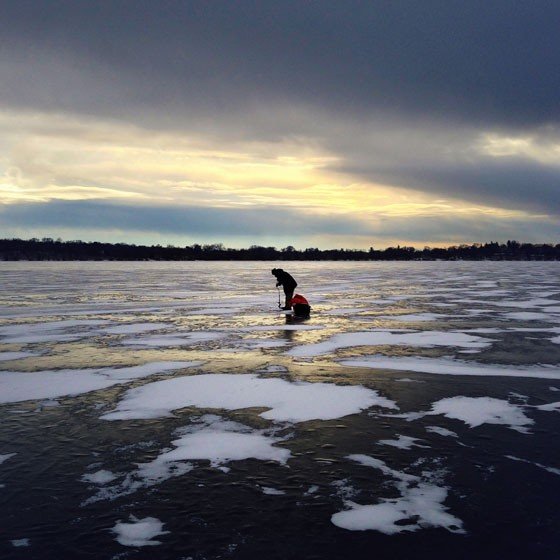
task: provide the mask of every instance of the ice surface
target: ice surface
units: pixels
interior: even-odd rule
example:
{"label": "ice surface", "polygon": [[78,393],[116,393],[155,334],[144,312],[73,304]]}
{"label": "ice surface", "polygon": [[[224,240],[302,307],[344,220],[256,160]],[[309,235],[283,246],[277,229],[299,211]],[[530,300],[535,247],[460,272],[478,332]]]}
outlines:
{"label": "ice surface", "polygon": [[117,535],[116,540],[123,546],[137,547],[158,545],[162,542],[153,540],[154,537],[170,533],[167,531],[163,531],[163,523],[156,518],[150,517],[139,519],[132,515],[129,516],[130,523],[118,521],[111,530]]}
{"label": "ice surface", "polygon": [[[290,324],[277,310],[269,263],[2,263],[3,298],[0,307],[0,360],[22,359],[2,367],[22,393],[21,398],[32,398],[40,385],[53,385],[45,394],[81,394],[88,386],[125,384],[48,411],[58,401],[39,399],[32,403],[3,406],[5,438],[16,425],[19,444],[0,447],[1,458],[20,452],[0,466],[4,474],[19,465],[26,449],[53,458],[42,465],[45,481],[59,481],[67,490],[60,500],[44,500],[49,485],[34,485],[36,469],[22,469],[1,491],[16,512],[29,512],[29,516],[6,515],[2,528],[8,538],[30,537],[34,550],[48,529],[53,558],[73,547],[72,527],[93,538],[83,541],[85,555],[93,553],[104,538],[99,519],[109,531],[120,517],[124,525],[135,525],[149,515],[187,530],[170,538],[151,537],[147,541],[163,541],[158,557],[226,556],[233,538],[239,546],[236,555],[245,556],[241,534],[215,545],[215,537],[232,527],[228,514],[242,503],[246,526],[268,534],[262,550],[297,549],[302,540],[320,556],[343,531],[305,508],[341,501],[328,515],[349,529],[373,529],[372,535],[347,533],[325,556],[360,556],[367,547],[375,554],[381,539],[414,552],[451,557],[461,552],[456,532],[477,513],[468,547],[475,557],[488,553],[484,528],[491,527],[500,543],[506,534],[535,535],[531,556],[556,542],[553,493],[546,491],[560,473],[553,440],[558,413],[558,396],[560,361],[555,358],[560,340],[559,263],[290,263],[314,309],[310,321]],[[494,466],[497,472],[505,460],[510,471],[528,478],[515,495],[526,507],[509,512],[507,478],[493,476],[490,494],[481,487]],[[198,369],[159,369],[164,360],[194,360],[205,354],[204,375],[230,375],[211,386]],[[407,415],[382,416],[381,394],[406,403]],[[155,419],[108,424],[99,420],[100,414],[134,414]],[[300,514],[306,517],[310,531],[272,531],[268,528],[295,522]],[[204,386],[172,384],[160,395],[151,386],[185,376]],[[496,464],[495,441],[502,433],[507,449]],[[330,364],[312,357],[338,351],[340,363]],[[146,383],[143,404],[127,390]],[[326,418],[332,405],[335,415],[352,414],[341,420]],[[201,500],[218,496],[220,501],[199,507]],[[46,343],[41,349],[22,346],[33,341]],[[350,466],[342,459],[348,452],[356,453]],[[33,379],[33,388],[18,387],[24,379]],[[532,430],[530,438],[507,429]],[[459,437],[469,431],[468,451]],[[424,418],[413,427],[401,420]],[[370,366],[378,370],[357,370],[349,365]],[[118,556],[143,553],[125,548]],[[278,385],[264,383],[265,378],[284,381]],[[211,418],[206,407],[225,416]],[[360,454],[374,451],[382,460]],[[435,527],[425,535],[418,534],[423,527]],[[453,378],[420,373],[453,374]],[[465,350],[481,356],[460,356]],[[76,515],[79,500],[85,508]],[[368,388],[348,385],[363,382]]]}
{"label": "ice surface", "polygon": [[30,357],[39,355],[34,353],[21,351],[14,351],[10,352],[0,352],[0,361],[6,361],[13,360]]}
{"label": "ice surface", "polygon": [[244,327],[238,330],[245,332],[262,331],[289,331],[320,330],[326,327],[318,325],[298,324],[278,324],[276,325],[268,325]]}
{"label": "ice surface", "polygon": [[444,319],[449,316],[447,315],[432,313],[424,312],[426,313],[408,314],[398,315],[384,316],[380,316],[379,319],[391,320],[405,322],[424,322],[435,321]]}
{"label": "ice surface", "polygon": [[164,334],[157,336],[153,336],[130,339],[124,339],[119,342],[124,345],[134,345],[148,347],[164,347],[185,346],[218,340],[226,337],[226,333],[222,333],[203,331],[197,332],[182,333],[170,334]]}
{"label": "ice surface", "polygon": [[107,388],[116,384],[122,383],[157,373],[168,373],[179,369],[197,366],[201,362],[153,362],[144,365],[119,368],[77,369],[31,372],[18,372],[0,371],[0,403],[22,402],[27,400],[46,399],[65,396],[73,396],[88,392]]}
{"label": "ice surface", "polygon": [[560,367],[550,366],[536,366],[526,367],[483,364],[472,361],[462,361],[450,358],[403,357],[378,355],[372,355],[359,358],[353,358],[345,360],[339,360],[341,364],[347,366],[372,368],[435,374],[473,376],[525,377],[547,379],[560,379]]}
{"label": "ice surface", "polygon": [[274,348],[283,347],[288,344],[288,340],[281,340],[266,338],[244,338],[241,342],[237,341],[232,345],[234,349],[245,348],[253,349],[264,348]]}
{"label": "ice surface", "polygon": [[366,466],[377,468],[385,474],[397,479],[395,485],[402,495],[398,498],[383,499],[380,503],[372,505],[360,505],[351,501],[346,501],[347,510],[336,513],[331,518],[332,523],[337,526],[351,531],[375,530],[390,535],[432,527],[442,527],[453,533],[464,533],[461,520],[448,513],[446,508],[443,504],[447,496],[447,489],[421,480],[419,477],[413,477],[389,468],[384,462],[364,455],[352,455],[348,458]]}
{"label": "ice surface", "polygon": [[206,374],[193,376],[180,377],[148,384],[128,391],[114,412],[107,413],[102,418],[108,420],[168,417],[172,411],[189,406],[208,408],[233,410],[252,407],[262,407],[270,409],[260,415],[264,418],[276,421],[301,422],[314,419],[333,419],[357,413],[364,409],[375,406],[397,409],[396,403],[381,396],[375,391],[359,386],[338,386],[333,384],[297,382],[291,383],[281,379],[260,378],[253,374],[236,375],[222,374]]}
{"label": "ice surface", "polygon": [[218,315],[239,314],[244,312],[244,308],[237,306],[235,307],[210,307],[194,310],[190,310],[186,313],[189,315]]}
{"label": "ice surface", "polygon": [[449,332],[429,331],[406,333],[395,333],[388,331],[367,331],[363,332],[354,332],[338,334],[326,341],[297,347],[287,351],[289,355],[297,357],[312,357],[330,353],[342,348],[365,346],[398,345],[429,348],[439,346],[446,346],[468,348],[483,348],[489,346],[492,341],[481,337],[474,336],[459,332]]}
{"label": "ice surface", "polygon": [[203,362],[199,361],[163,361],[161,362],[150,362],[142,365],[119,368],[104,368],[100,373],[110,379],[118,381],[130,381],[135,379],[147,377],[156,374],[160,374],[171,373],[180,369],[192,368],[200,366]]}
{"label": "ice surface", "polygon": [[326,314],[335,316],[354,315],[367,311],[363,308],[349,307],[345,307],[341,308],[330,309],[325,311]]}
{"label": "ice surface", "polygon": [[156,330],[160,330],[166,328],[173,327],[173,325],[169,323],[128,323],[114,326],[103,329],[103,332],[109,334],[139,334]]}

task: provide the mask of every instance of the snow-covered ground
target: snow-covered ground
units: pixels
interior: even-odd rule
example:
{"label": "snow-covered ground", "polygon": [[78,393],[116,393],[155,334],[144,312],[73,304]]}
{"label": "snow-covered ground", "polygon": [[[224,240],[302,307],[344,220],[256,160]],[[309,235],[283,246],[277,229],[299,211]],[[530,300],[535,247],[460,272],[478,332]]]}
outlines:
{"label": "snow-covered ground", "polygon": [[[157,558],[252,558],[275,557],[365,558],[365,550],[405,559],[410,549],[431,550],[430,558],[446,558],[463,554],[484,558],[556,557],[560,460],[556,445],[560,423],[560,263],[194,263],[0,263],[0,491],[5,499],[0,509],[0,557],[133,558],[157,547]],[[270,269],[281,266],[292,272],[312,306],[311,318],[303,321],[278,310],[278,296]]]}

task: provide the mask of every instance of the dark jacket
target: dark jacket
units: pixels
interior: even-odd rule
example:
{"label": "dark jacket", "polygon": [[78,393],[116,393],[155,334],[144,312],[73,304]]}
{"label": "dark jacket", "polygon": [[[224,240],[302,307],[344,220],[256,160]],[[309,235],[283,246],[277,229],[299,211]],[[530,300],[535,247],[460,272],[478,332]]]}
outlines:
{"label": "dark jacket", "polygon": [[293,277],[282,269],[273,269],[272,274],[276,277],[277,281],[277,286],[282,285],[285,290],[291,290],[296,289],[297,283]]}

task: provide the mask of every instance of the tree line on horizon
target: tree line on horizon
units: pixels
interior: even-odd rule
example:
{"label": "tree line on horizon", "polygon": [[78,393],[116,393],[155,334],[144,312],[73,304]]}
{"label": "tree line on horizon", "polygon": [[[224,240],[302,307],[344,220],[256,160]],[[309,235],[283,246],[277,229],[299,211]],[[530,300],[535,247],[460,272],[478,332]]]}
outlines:
{"label": "tree line on horizon", "polygon": [[9,261],[31,260],[35,261],[104,260],[127,261],[159,260],[174,261],[213,260],[307,260],[311,261],[330,260],[367,261],[402,260],[560,260],[560,244],[533,244],[509,240],[505,243],[496,242],[467,244],[438,248],[426,247],[422,249],[406,246],[389,247],[384,249],[375,249],[371,246],[369,250],[347,249],[328,249],[308,248],[300,250],[290,246],[280,249],[255,245],[243,249],[227,248],[222,243],[202,245],[198,244],[182,247],[155,245],[150,246],[119,243],[86,242],[80,240],[66,241],[48,238],[26,240],[18,239],[0,239],[0,260]]}

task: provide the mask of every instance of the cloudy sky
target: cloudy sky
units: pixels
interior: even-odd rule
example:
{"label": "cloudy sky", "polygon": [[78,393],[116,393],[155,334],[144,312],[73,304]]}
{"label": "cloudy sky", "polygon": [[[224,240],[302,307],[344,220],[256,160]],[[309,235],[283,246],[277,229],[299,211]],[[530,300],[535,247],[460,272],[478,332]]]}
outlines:
{"label": "cloudy sky", "polygon": [[537,0],[237,1],[103,0],[0,0],[0,237],[38,237],[184,245],[222,242],[227,246],[268,245],[306,247],[380,248],[400,243],[417,246],[513,240],[560,243],[560,2]]}

